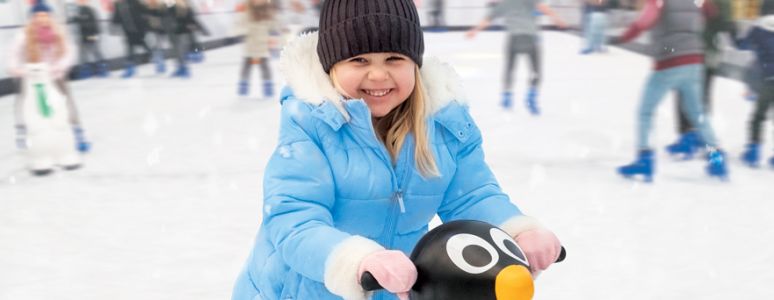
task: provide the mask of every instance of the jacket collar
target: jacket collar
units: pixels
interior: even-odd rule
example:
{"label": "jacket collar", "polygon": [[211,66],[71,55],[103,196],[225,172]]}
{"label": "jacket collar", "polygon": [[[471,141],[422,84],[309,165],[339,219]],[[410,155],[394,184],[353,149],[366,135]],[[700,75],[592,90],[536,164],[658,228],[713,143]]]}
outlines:
{"label": "jacket collar", "polygon": [[[318,38],[318,34],[314,32],[293,39],[284,49],[280,58],[279,67],[292,91],[293,97],[316,106],[315,114],[335,129],[352,120],[350,114],[363,109],[364,101],[350,100],[345,101],[342,95],[336,91],[328,75],[323,69],[316,50]],[[421,72],[422,79],[427,92],[426,103],[428,117],[435,114],[452,102],[464,104],[466,100],[460,78],[451,66],[442,62],[434,57],[424,57]]]}
{"label": "jacket collar", "polygon": [[774,15],[768,15],[760,18],[757,23],[758,26],[767,31],[774,32]]}

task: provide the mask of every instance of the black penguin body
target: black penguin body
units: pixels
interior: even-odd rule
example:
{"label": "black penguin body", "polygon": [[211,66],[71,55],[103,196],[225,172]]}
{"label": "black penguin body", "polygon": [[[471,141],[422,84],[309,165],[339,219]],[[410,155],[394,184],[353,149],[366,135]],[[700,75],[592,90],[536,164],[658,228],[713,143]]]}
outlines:
{"label": "black penguin body", "polygon": [[529,264],[524,254],[512,238],[502,230],[485,222],[464,220],[446,223],[428,232],[418,243],[410,256],[418,270],[418,279],[411,292],[411,300],[440,299],[453,300],[460,299],[498,300],[509,299],[531,299],[534,290],[532,278],[529,272]]}

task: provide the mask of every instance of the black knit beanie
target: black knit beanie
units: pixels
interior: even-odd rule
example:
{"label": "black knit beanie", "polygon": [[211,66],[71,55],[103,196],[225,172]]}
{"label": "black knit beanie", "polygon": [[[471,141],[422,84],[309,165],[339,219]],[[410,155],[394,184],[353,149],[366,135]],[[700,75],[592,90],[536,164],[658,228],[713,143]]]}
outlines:
{"label": "black knit beanie", "polygon": [[322,5],[319,27],[319,38],[317,46],[317,52],[325,72],[328,73],[335,63],[361,54],[376,52],[395,52],[408,56],[421,68],[424,49],[423,36],[419,22],[419,18],[413,1],[409,0],[325,0]]}

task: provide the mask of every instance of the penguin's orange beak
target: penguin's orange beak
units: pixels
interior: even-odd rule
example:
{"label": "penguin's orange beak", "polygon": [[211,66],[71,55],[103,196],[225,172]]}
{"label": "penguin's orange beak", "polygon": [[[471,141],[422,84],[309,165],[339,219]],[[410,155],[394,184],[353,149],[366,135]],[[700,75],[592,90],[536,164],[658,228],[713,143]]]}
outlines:
{"label": "penguin's orange beak", "polygon": [[495,292],[497,300],[531,300],[534,294],[534,290],[533,279],[529,270],[525,266],[517,265],[510,265],[500,271],[497,276],[495,282]]}

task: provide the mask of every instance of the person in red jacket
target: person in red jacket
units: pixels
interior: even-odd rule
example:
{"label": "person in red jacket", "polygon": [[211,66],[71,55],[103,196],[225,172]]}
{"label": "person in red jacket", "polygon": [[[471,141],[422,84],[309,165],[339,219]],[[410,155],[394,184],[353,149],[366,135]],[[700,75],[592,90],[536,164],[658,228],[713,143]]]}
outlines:
{"label": "person in red jacket", "polygon": [[651,31],[650,39],[653,47],[654,70],[647,82],[638,113],[638,157],[633,163],[620,167],[617,172],[626,177],[642,174],[647,182],[652,180],[654,153],[649,141],[653,116],[656,108],[667,93],[672,90],[678,90],[683,97],[681,104],[689,121],[698,131],[702,140],[706,145],[708,161],[707,171],[709,175],[725,179],[728,175],[724,152],[718,148],[718,143],[708,117],[704,112],[702,103],[704,67],[704,47],[702,37],[704,30],[704,17],[717,14],[715,6],[709,1],[677,0],[647,0],[639,18],[625,31],[623,35],[612,40],[613,45],[631,41],[645,31]]}

